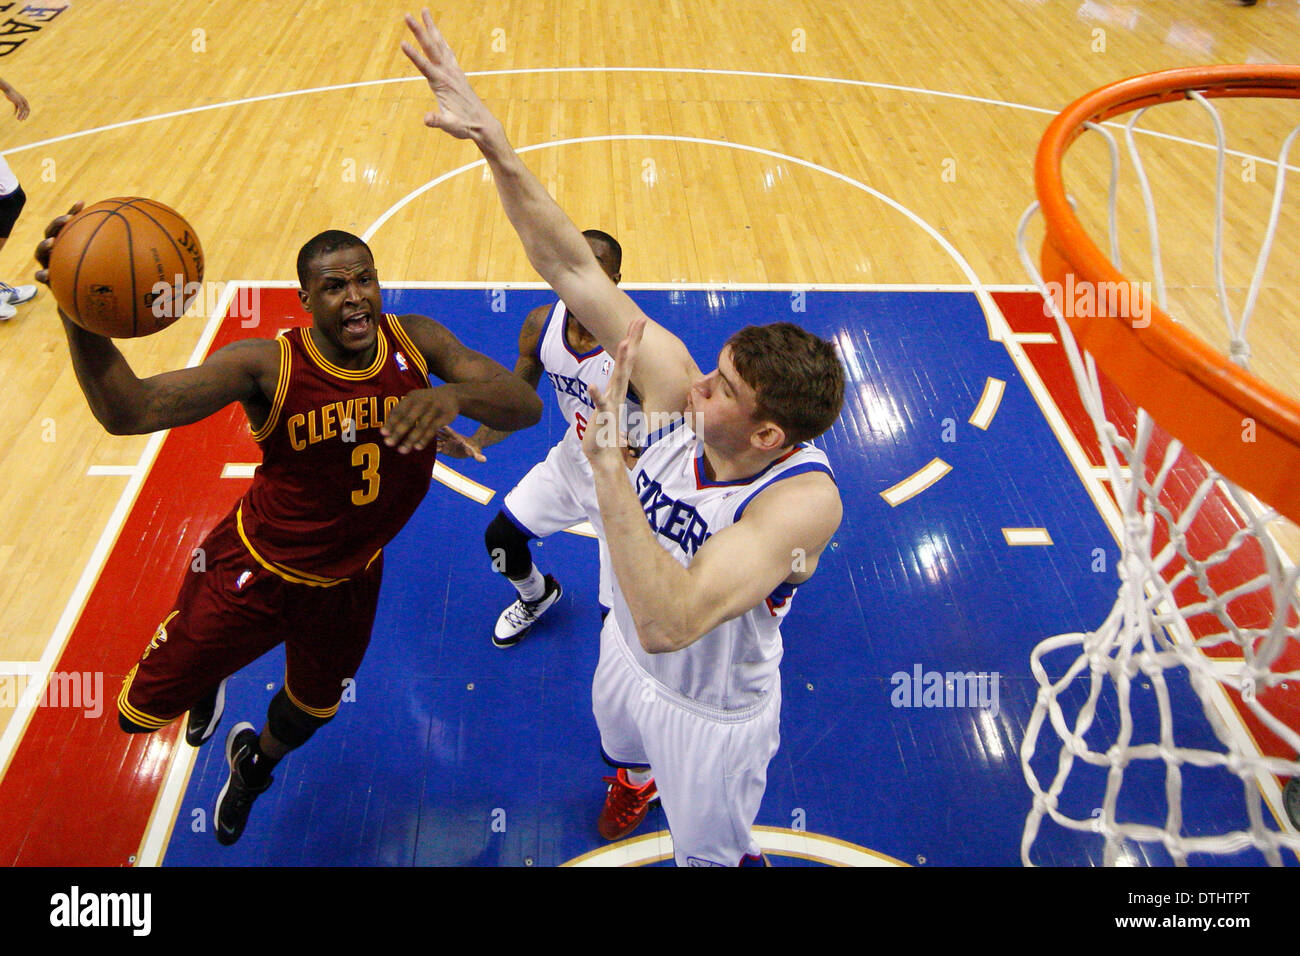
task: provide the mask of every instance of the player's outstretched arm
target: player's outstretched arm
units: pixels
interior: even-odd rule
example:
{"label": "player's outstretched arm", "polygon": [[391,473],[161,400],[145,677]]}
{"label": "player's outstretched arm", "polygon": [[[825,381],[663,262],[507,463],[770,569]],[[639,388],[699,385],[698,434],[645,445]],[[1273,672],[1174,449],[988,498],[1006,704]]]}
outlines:
{"label": "player's outstretched arm", "polygon": [[423,448],[436,438],[438,432],[461,414],[499,431],[514,431],[538,423],[542,413],[542,403],[535,389],[489,357],[466,347],[443,325],[425,316],[407,315],[400,320],[425,360],[430,374],[442,380],[444,385],[409,393],[393,410],[385,422],[383,433],[388,444],[404,451]]}
{"label": "player's outstretched arm", "polygon": [[76,325],[60,310],[77,379],[94,416],[111,435],[144,434],[190,424],[212,415],[234,402],[242,402],[253,424],[259,425],[270,405],[268,388],[273,390],[279,362],[279,348],[270,340],[250,340],[234,343],[213,354],[202,365],[138,379],[112,340],[89,332]]}
{"label": "player's outstretched arm", "polygon": [[750,501],[741,520],[708,538],[695,553],[689,567],[683,567],[659,543],[626,473],[617,426],[617,405],[608,398],[626,387],[627,370],[638,360],[639,322],[617,349],[616,362],[605,393],[588,387],[597,411],[583,438],[583,448],[593,468],[597,497],[613,568],[636,624],[639,641],[648,653],[665,653],[687,647],[718,626],[758,606],[783,582],[800,583],[812,575],[819,557],[839,526],[843,507],[831,476],[821,472],[801,474],[775,482]]}
{"label": "player's outstretched arm", "polygon": [[[426,115],[425,124],[461,139],[471,139],[483,154],[491,169],[504,210],[519,235],[531,264],[607,351],[613,352],[636,318],[644,315],[637,305],[604,274],[583,235],[513,150],[501,125],[475,93],[426,9],[420,21],[408,15],[405,20],[416,41],[402,43],[403,51],[426,78],[437,99],[439,109]],[[701,373],[682,342],[653,320],[647,325],[641,359],[633,380],[647,410],[682,411],[691,384]]]}
{"label": "player's outstretched arm", "polygon": [[[111,339],[81,329],[60,309],[59,314],[63,323],[77,380],[96,419],[112,434],[143,434],[196,422],[239,400],[253,420],[264,416],[275,387],[279,363],[279,348],[270,340],[251,340],[232,344],[211,355],[202,365],[139,379]],[[82,206],[78,202],[69,213],[51,222],[35,254],[41,268],[36,274],[37,281],[48,283],[49,253],[63,227]]]}

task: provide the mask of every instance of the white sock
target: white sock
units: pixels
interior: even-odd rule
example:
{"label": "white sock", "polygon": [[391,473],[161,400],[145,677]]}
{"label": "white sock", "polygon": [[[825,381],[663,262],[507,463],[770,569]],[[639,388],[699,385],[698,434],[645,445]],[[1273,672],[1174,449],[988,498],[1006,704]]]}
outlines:
{"label": "white sock", "polygon": [[635,771],[630,769],[626,771],[627,780],[633,787],[640,788],[653,779],[653,771],[649,769],[642,771]]}
{"label": "white sock", "polygon": [[536,602],[544,596],[546,589],[546,584],[543,575],[534,563],[530,569],[529,575],[522,579],[510,579],[524,601],[529,602]]}

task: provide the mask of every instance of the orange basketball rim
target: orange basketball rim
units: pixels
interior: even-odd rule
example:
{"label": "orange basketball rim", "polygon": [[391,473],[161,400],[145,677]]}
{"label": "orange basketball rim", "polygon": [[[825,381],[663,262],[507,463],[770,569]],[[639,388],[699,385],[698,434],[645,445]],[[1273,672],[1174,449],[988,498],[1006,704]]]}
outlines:
{"label": "orange basketball rim", "polygon": [[[1091,354],[1099,368],[1160,425],[1224,476],[1295,521],[1300,522],[1300,404],[1240,367],[1181,326],[1151,302],[1141,300],[1142,292],[1118,271],[1087,234],[1068,203],[1061,173],[1063,154],[1089,123],[1100,123],[1118,114],[1183,99],[1191,89],[1207,97],[1300,98],[1300,65],[1229,65],[1176,69],[1125,79],[1080,97],[1054,119],[1041,140],[1035,160],[1036,191],[1047,227],[1040,258],[1043,281],[1061,283],[1056,288],[1092,283],[1091,289],[1119,287],[1102,282],[1131,285],[1137,302],[1130,301],[1127,314],[1104,314],[1100,306],[1093,317],[1079,318],[1068,308],[1063,311],[1079,346]],[[1244,440],[1253,422],[1253,441]]]}

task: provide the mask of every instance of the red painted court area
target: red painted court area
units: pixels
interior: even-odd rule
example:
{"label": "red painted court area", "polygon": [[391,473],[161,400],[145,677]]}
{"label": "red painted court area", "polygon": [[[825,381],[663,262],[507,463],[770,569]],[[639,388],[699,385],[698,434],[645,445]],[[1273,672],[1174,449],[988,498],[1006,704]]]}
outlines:
{"label": "red painted court area", "polygon": [[[129,736],[118,729],[115,699],[122,680],[169,611],[184,572],[204,534],[221,519],[250,483],[245,479],[220,477],[226,462],[260,462],[260,452],[249,436],[242,409],[236,404],[214,417],[167,434],[55,669],[57,673],[103,672],[103,714],[93,720],[77,707],[37,707],[0,785],[0,864],[11,866],[129,866],[136,857],[181,733],[181,720],[155,734]],[[223,319],[211,347],[211,352],[241,338],[270,336],[281,328],[308,323],[292,290],[260,290],[260,322],[250,329],[237,319]],[[88,477],[88,489],[121,479]]]}
{"label": "red painted court area", "polygon": [[[129,866],[135,861],[179,741],[182,721],[152,735],[129,736],[118,730],[115,701],[119,684],[170,609],[182,575],[203,535],[223,516],[247,487],[247,479],[221,477],[225,463],[260,461],[240,408],[234,405],[217,416],[167,434],[55,669],[57,673],[103,673],[103,713],[91,719],[78,707],[37,707],[0,785],[0,864],[30,866]],[[1094,434],[1059,345],[1027,345],[1024,349],[1080,442],[1097,463]],[[307,323],[293,290],[260,290],[259,324],[248,329],[237,319],[223,320],[211,347],[212,351],[241,338],[273,335],[278,329]],[[996,293],[995,299],[1015,332],[1056,331],[1036,293]],[[1280,741],[1248,716],[1247,724],[1265,752],[1292,757]],[[1222,527],[1237,521],[1224,501],[1214,502],[1210,524]],[[1243,580],[1259,571],[1255,566],[1237,566],[1225,572]],[[1289,720],[1300,716],[1294,693],[1283,708]],[[111,478],[88,478],[87,487],[99,494],[97,482],[117,482]],[[1257,614],[1259,608],[1233,607],[1245,614]]]}

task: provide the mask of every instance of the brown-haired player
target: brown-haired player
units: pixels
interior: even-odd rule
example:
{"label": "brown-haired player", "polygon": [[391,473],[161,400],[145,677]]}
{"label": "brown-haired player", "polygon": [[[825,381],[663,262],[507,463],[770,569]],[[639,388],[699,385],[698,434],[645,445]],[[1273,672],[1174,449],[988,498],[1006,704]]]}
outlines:
{"label": "brown-haired player", "polygon": [[[680,340],[646,317],[603,273],[585,240],[510,146],[501,125],[475,94],[426,10],[421,21],[406,18],[416,40],[402,48],[431,85],[439,108],[425,117],[425,124],[473,141],[488,161],[501,201],[535,268],[610,353],[619,356],[606,391],[590,390],[600,417],[584,435],[616,581],[614,610],[606,619],[592,693],[606,760],[620,768],[610,784],[598,826],[603,836],[616,839],[637,826],[656,792],[668,817],[678,865],[744,865],[764,862],[751,829],[765,788],[766,768],[779,743],[781,624],[796,588],[812,575],[843,514],[838,492],[824,454],[806,443],[835,422],[843,397],[843,370],[831,344],[788,323],[743,329],[723,346],[714,371],[703,375]],[[617,429],[608,426],[630,377],[651,430],[633,472],[627,472]]]}
{"label": "brown-haired player", "polygon": [[[305,243],[298,257],[299,299],[313,322],[272,339],[245,339],[216,351],[198,366],[138,379],[112,341],[82,329],[60,311],[79,385],[96,417],[111,434],[147,433],[190,424],[239,401],[264,456],[248,491],[202,542],[203,567],[188,569],[176,603],[125,680],[118,698],[120,727],[128,733],[153,732],[189,711],[186,740],[196,747],[210,738],[222,716],[226,678],[279,644],[285,644],[286,674],[259,734],[249,722],[235,725],[226,741],[229,778],[219,794],[213,821],[219,842],[228,845],[240,838],[254,799],[270,786],[273,766],[336,714],[345,682],[357,672],[369,640],[382,576],[382,549],[418,507],[430,484],[438,431],[461,414],[506,431],[537,423],[543,408],[535,392],[493,360],[464,346],[444,326],[425,316],[384,314],[373,255],[362,239],[330,230]],[[38,250],[38,281],[47,281],[50,250],[71,213],[52,222]]]}

